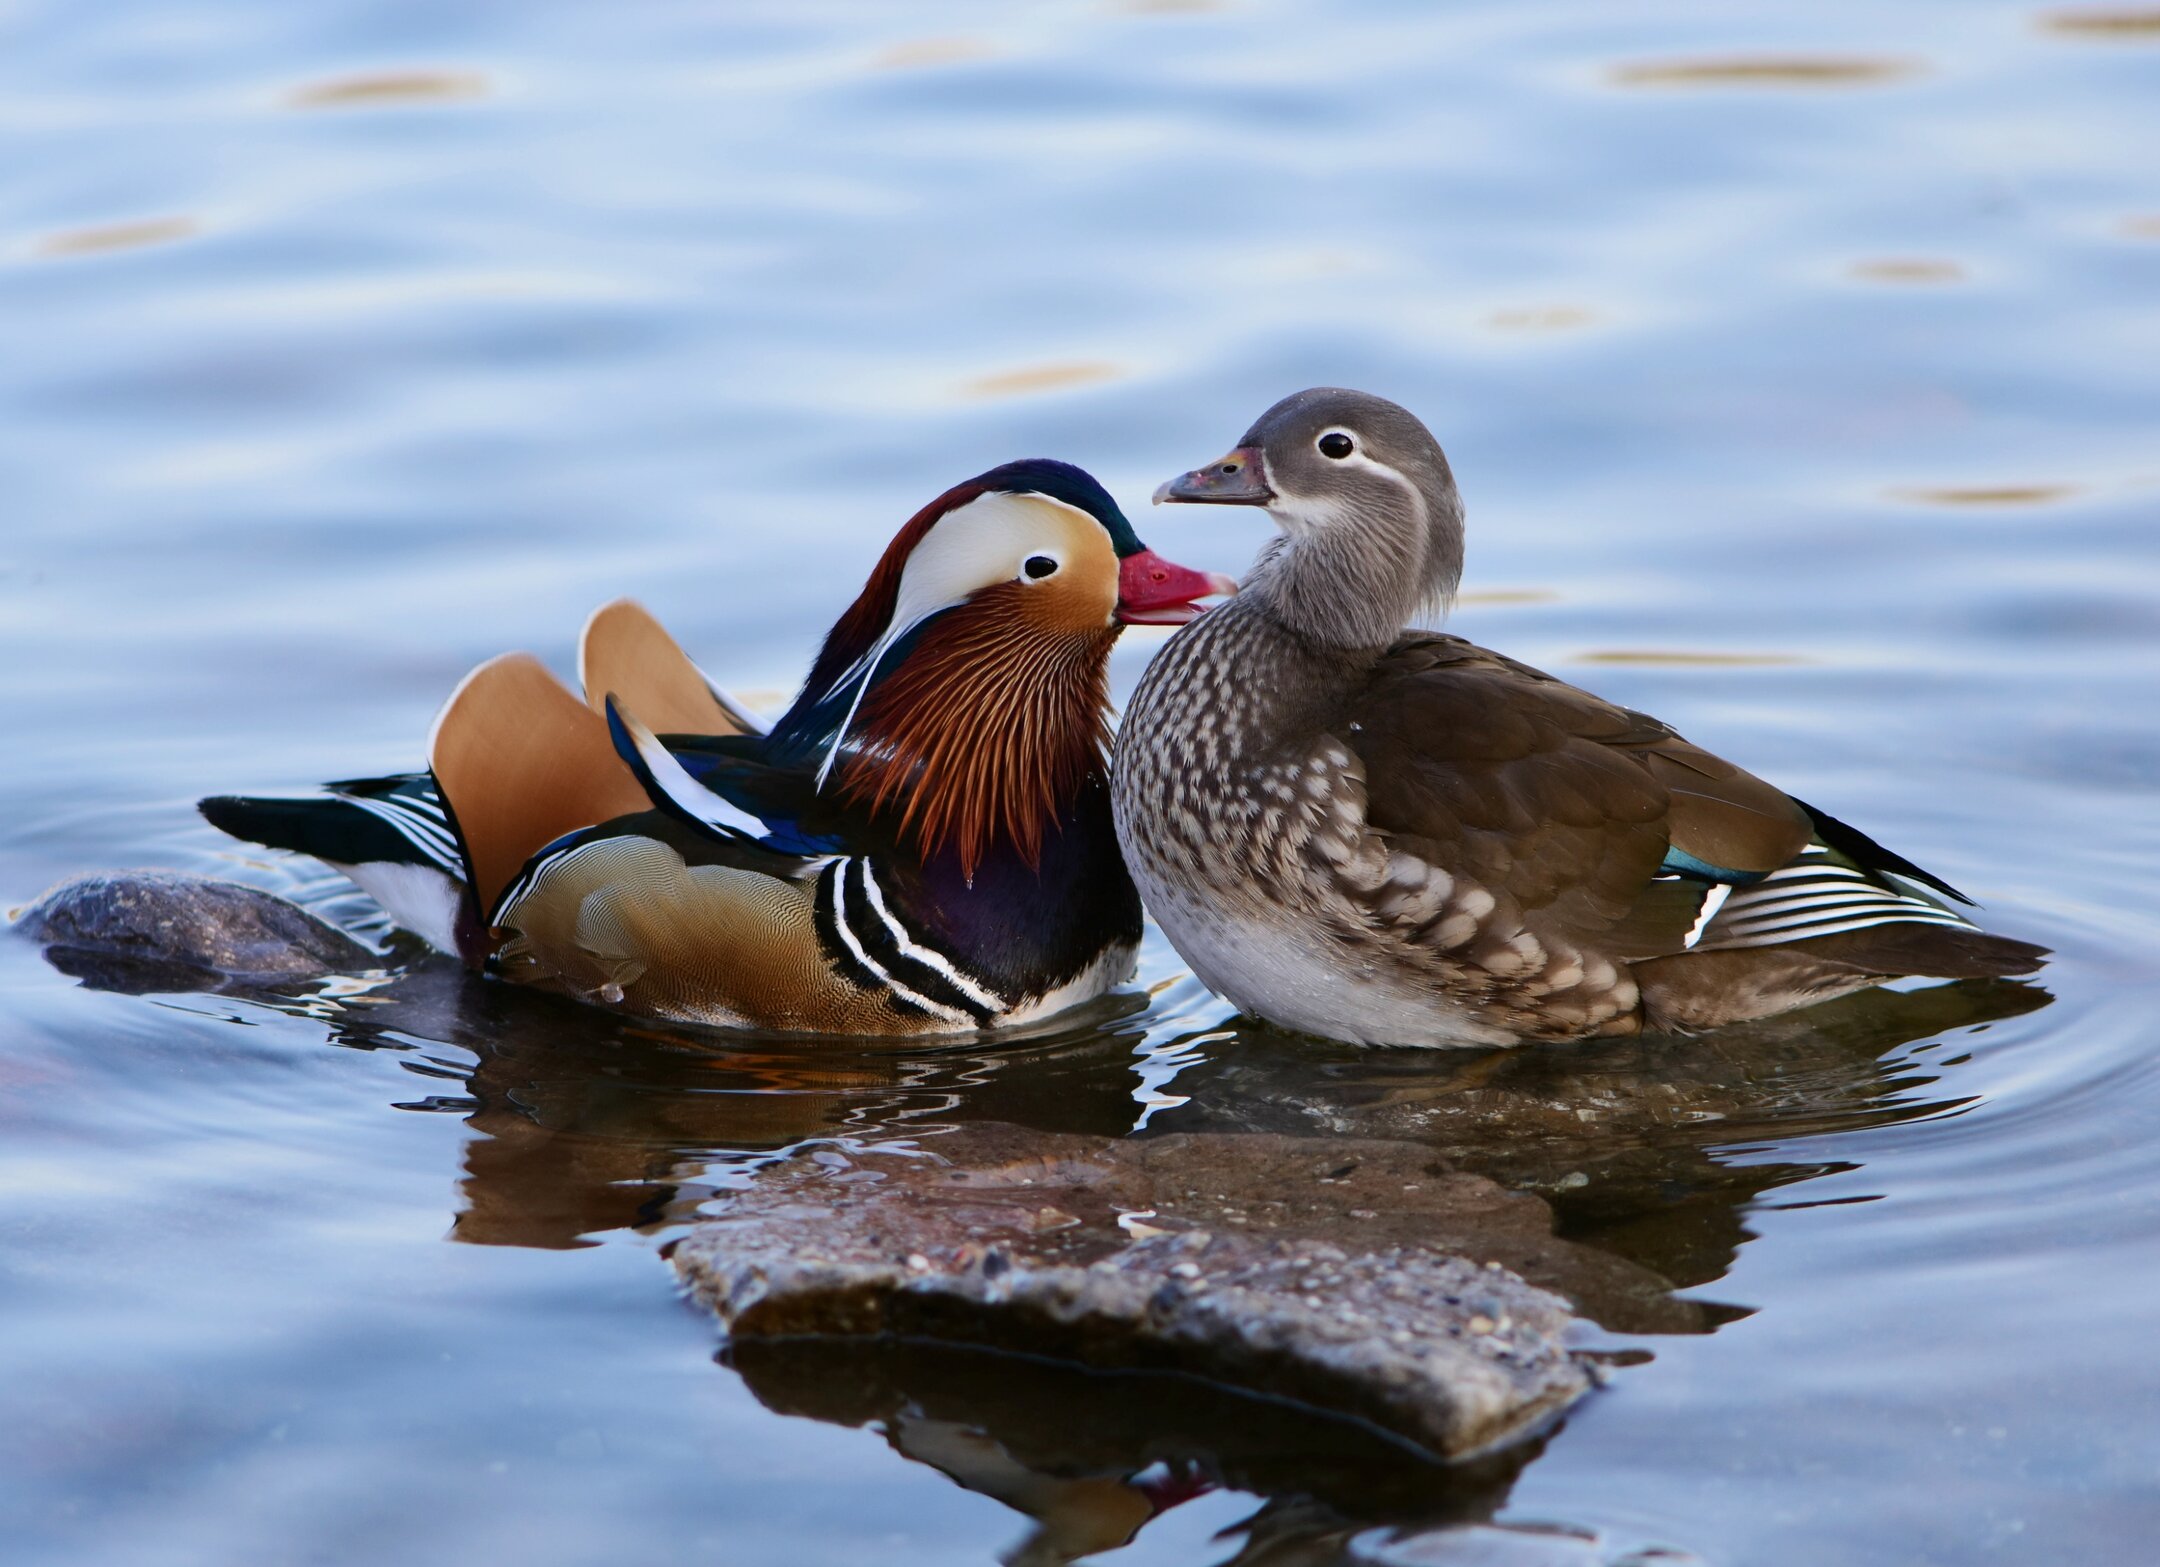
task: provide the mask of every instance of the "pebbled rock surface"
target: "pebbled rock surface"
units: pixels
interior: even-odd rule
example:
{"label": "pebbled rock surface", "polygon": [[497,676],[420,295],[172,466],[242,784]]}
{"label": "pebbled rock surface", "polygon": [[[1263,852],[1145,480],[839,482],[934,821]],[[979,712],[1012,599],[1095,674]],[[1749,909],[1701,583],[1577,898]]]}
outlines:
{"label": "pebbled rock surface", "polygon": [[1438,1166],[1414,1144],[1211,1133],[1131,1140],[1039,1133],[995,1123],[967,1126],[920,1144],[803,1152],[766,1169],[674,1248],[673,1265],[739,1343],[804,1335],[895,1336],[1046,1355],[1097,1368],[1178,1370],[1362,1419],[1450,1460],[1485,1453],[1542,1427],[1594,1385],[1593,1365],[1569,1347],[1575,1318],[1565,1300],[1514,1271],[1564,1289],[1611,1290],[1630,1264],[1554,1239],[1543,1202]]}
{"label": "pebbled rock surface", "polygon": [[99,958],[140,967],[145,981],[169,978],[181,989],[204,975],[263,981],[295,980],[380,967],[382,960],[352,938],[284,898],[241,883],[160,871],[127,871],[88,876],[58,885],[19,915],[14,929],[49,948],[57,965],[72,974],[97,969]]}

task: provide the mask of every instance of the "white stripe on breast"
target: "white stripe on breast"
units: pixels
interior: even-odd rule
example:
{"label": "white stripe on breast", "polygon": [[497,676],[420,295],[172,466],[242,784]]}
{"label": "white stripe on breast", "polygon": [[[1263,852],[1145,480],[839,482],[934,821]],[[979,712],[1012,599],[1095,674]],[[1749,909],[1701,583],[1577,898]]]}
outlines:
{"label": "white stripe on breast", "polygon": [[950,960],[936,950],[917,943],[887,906],[869,860],[863,858],[861,865],[864,886],[872,909],[884,924],[903,954],[932,968],[950,981],[973,1001],[996,1012],[1005,1011],[1007,1003],[957,968]]}
{"label": "white stripe on breast", "polygon": [[845,884],[848,861],[841,861],[835,868],[832,876],[834,924],[844,945],[855,960],[878,977],[896,994],[943,1020],[972,1027],[976,1026],[974,1018],[961,1010],[937,1002],[899,981],[871,958],[849,926],[846,909]]}

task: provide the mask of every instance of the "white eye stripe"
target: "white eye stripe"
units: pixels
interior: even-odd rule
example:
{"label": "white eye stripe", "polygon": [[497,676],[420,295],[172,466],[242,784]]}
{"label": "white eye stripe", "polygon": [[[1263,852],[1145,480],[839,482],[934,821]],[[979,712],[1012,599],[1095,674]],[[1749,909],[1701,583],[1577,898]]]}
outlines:
{"label": "white eye stripe", "polygon": [[1419,489],[1410,478],[1398,469],[1374,459],[1360,446],[1341,459],[1328,459],[1331,466],[1341,468],[1358,468],[1378,474],[1415,492]]}
{"label": "white eye stripe", "polygon": [[897,629],[964,600],[973,591],[1019,575],[1029,557],[1039,555],[1064,563],[1065,550],[1047,509],[1071,515],[1097,530],[1102,526],[1085,512],[1043,494],[991,492],[945,514],[918,545],[903,570],[892,624]]}
{"label": "white eye stripe", "polygon": [[[1322,528],[1339,522],[1352,514],[1352,509],[1335,498],[1303,497],[1277,487],[1275,500],[1268,505],[1268,511],[1288,532],[1295,533]],[[1342,459],[1326,459],[1329,470],[1357,469],[1371,473],[1401,487],[1408,495],[1420,522],[1426,518],[1428,510],[1424,495],[1418,484],[1400,470],[1371,458],[1361,446]],[[1331,429],[1323,434],[1340,433]]]}
{"label": "white eye stripe", "polygon": [[853,686],[849,709],[828,745],[815,782],[822,789],[836,764],[865,695],[886,655],[913,629],[936,614],[965,602],[972,593],[1000,582],[1019,580],[1025,559],[1040,554],[1063,560],[1057,545],[1033,542],[1054,535],[1047,512],[1065,513],[1100,531],[1102,524],[1086,511],[1039,492],[991,491],[945,512],[917,545],[903,568],[892,618],[875,644],[831,685],[826,700]]}

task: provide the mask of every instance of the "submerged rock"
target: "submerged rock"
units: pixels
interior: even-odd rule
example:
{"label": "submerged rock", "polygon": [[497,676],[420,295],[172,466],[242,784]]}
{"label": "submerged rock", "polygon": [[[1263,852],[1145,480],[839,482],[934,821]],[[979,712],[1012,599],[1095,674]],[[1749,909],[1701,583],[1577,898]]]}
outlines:
{"label": "submerged rock", "polygon": [[236,882],[158,871],[130,871],[88,876],[56,886],[20,915],[14,929],[47,947],[50,959],[65,972],[112,989],[196,989],[206,977],[277,982],[376,968],[382,961],[355,940],[290,901],[263,890]]}
{"label": "submerged rock", "polygon": [[1195,1135],[1118,1141],[986,1124],[960,1128],[930,1144],[806,1151],[765,1170],[674,1248],[674,1265],[740,1343],[801,1335],[896,1336],[1047,1355],[1097,1369],[1177,1370],[1361,1419],[1449,1460],[1485,1453],[1541,1428],[1594,1384],[1592,1364],[1570,1347],[1575,1317],[1564,1300],[1501,1264],[1521,1265],[1557,1287],[1608,1291],[1629,1265],[1552,1238],[1543,1202],[1437,1166],[1415,1145],[1263,1135]]}

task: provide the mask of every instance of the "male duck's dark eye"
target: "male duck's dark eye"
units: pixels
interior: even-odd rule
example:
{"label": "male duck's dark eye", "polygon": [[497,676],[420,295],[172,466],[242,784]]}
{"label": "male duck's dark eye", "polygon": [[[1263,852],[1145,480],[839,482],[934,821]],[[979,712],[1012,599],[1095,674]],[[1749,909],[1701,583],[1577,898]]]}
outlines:
{"label": "male duck's dark eye", "polygon": [[1338,431],[1331,431],[1321,436],[1317,443],[1320,452],[1331,459],[1340,460],[1349,457],[1355,449],[1354,444],[1350,437]]}
{"label": "male duck's dark eye", "polygon": [[1025,560],[1022,568],[1026,577],[1032,580],[1039,580],[1047,577],[1056,572],[1059,564],[1054,558],[1044,555],[1032,555]]}

